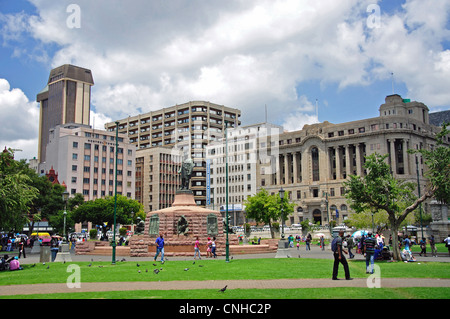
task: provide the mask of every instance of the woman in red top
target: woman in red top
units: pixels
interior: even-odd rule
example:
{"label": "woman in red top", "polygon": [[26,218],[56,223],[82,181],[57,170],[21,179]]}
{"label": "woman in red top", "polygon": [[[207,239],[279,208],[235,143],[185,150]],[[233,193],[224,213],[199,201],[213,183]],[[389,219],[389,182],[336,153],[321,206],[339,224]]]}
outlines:
{"label": "woman in red top", "polygon": [[194,259],[196,259],[197,253],[200,260],[201,258],[199,243],[198,237],[196,237],[196,239],[194,247],[194,251],[195,251],[194,255]]}

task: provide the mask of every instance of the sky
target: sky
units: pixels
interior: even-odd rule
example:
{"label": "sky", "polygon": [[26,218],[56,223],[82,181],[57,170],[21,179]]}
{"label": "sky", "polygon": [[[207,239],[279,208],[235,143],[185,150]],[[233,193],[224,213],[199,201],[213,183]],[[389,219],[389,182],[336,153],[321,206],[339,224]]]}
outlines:
{"label": "sky", "polygon": [[289,131],[301,129],[303,125],[325,121],[340,123],[379,116],[378,110],[386,96],[394,93],[426,104],[431,112],[448,110],[450,105],[450,0],[226,0],[129,0],[0,0],[0,147],[16,148],[15,159],[37,157],[39,110],[36,95],[45,87],[51,69],[64,64],[71,64],[92,70],[94,81],[91,100],[91,125],[103,129],[104,123],[195,100],[203,100],[240,109],[242,125],[264,122],[267,106],[267,121],[282,126]]}

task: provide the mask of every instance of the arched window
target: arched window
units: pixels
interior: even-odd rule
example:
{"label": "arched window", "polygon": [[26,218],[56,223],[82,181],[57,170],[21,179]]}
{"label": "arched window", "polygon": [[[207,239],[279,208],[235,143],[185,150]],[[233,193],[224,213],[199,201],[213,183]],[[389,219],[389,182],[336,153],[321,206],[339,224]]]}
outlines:
{"label": "arched window", "polygon": [[347,205],[343,204],[341,206],[341,211],[347,211]]}
{"label": "arched window", "polygon": [[298,214],[299,213],[303,212],[303,208],[302,207],[298,207],[297,210]]}
{"label": "arched window", "polygon": [[313,147],[311,150],[312,166],[312,173],[313,181],[318,181],[320,180],[319,169],[319,152],[317,147]]}

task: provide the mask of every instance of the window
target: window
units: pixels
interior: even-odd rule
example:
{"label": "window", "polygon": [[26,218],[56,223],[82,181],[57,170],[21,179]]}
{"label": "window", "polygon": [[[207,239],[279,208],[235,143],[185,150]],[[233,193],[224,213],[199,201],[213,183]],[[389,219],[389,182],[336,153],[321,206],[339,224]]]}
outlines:
{"label": "window", "polygon": [[72,171],[77,171],[77,165],[72,165]]}
{"label": "window", "polygon": [[89,143],[85,143],[85,147],[83,148],[87,149],[91,149],[91,144]]}
{"label": "window", "polygon": [[319,172],[319,153],[317,147],[313,147],[311,150],[312,166],[312,171],[313,181],[319,181],[320,177]]}
{"label": "window", "polygon": [[73,142],[73,148],[78,148],[78,142]]}
{"label": "window", "polygon": [[74,153],[72,155],[72,160],[77,160],[78,158],[78,154]]}

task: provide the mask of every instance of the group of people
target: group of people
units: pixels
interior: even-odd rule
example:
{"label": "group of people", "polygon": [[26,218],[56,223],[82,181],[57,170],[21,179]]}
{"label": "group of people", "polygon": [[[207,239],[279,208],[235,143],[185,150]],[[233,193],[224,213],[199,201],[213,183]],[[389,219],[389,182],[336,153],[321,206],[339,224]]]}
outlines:
{"label": "group of people", "polygon": [[[339,262],[343,265],[346,280],[352,280],[347,261],[344,254],[350,254],[350,258],[354,257],[350,249],[354,247],[354,238],[349,235],[344,239],[344,231],[341,230],[338,237],[334,238],[331,246],[334,256],[334,260],[332,278],[333,280],[337,280]],[[384,237],[381,235],[373,236],[373,234],[370,230],[368,233],[360,238],[357,243],[358,251],[365,256],[366,264],[366,274],[374,274],[374,262],[376,258],[376,250],[382,250],[384,245]]]}
{"label": "group of people", "polygon": [[[217,258],[216,251],[216,237],[211,238],[209,237],[207,238],[206,251],[206,258]],[[155,241],[157,247],[156,248],[156,253],[154,257],[155,262],[160,254],[161,254],[161,262],[164,263],[164,248],[165,242],[163,234],[159,234],[161,235]],[[199,259],[201,259],[201,245],[199,239],[199,237],[197,236],[193,246],[194,246],[194,260],[198,258]]]}

